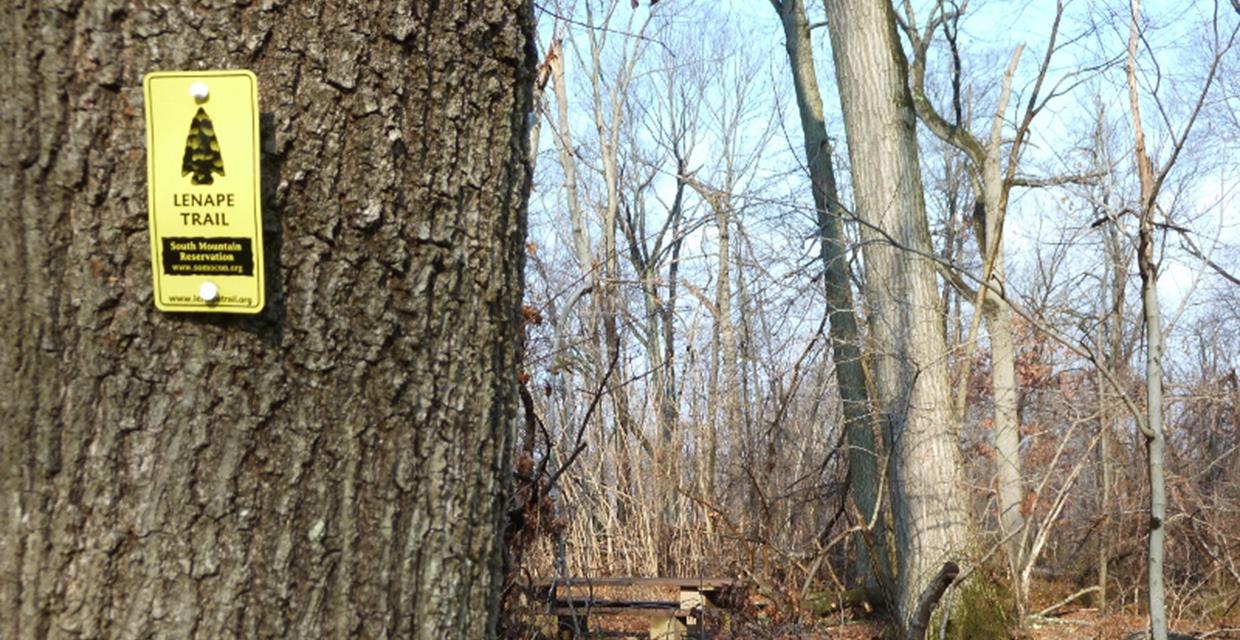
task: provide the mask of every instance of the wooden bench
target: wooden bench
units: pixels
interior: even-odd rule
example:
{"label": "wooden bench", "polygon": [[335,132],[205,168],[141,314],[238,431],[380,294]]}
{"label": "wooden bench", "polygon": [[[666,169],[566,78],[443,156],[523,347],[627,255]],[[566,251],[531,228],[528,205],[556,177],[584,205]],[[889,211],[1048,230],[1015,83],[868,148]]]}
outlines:
{"label": "wooden bench", "polygon": [[[606,578],[550,578],[533,581],[530,586],[548,605],[546,612],[557,617],[560,639],[569,639],[584,635],[589,629],[588,620],[591,616],[608,615],[634,615],[649,619],[650,638],[661,640],[680,640],[694,633],[700,638],[705,631],[704,614],[708,608],[720,606],[717,596],[721,591],[735,586],[734,580],[723,578],[685,578],[610,577]],[[606,589],[609,595],[617,589],[675,588],[679,594],[677,600],[632,600],[599,598],[594,595],[595,588]]]}

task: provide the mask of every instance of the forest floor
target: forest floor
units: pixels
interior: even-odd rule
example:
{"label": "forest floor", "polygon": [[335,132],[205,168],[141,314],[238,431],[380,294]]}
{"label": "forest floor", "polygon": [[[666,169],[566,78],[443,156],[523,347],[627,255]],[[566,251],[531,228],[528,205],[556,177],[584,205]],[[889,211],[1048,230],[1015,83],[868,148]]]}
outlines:
{"label": "forest floor", "polygon": [[[708,633],[705,637],[714,640],[887,640],[890,626],[886,620],[875,618],[841,619],[837,616],[811,622],[795,621],[774,622],[763,618],[735,622],[730,630]],[[1122,640],[1142,631],[1148,620],[1144,617],[1126,614],[1109,614],[1101,617],[1096,610],[1085,609],[1072,612],[1050,620],[1032,623],[1023,639],[1028,640]],[[625,638],[645,640],[649,637],[645,620],[639,617],[616,616],[607,619],[595,627],[595,634],[588,637]],[[1240,628],[1211,628],[1185,621],[1178,621],[1171,629],[1188,637],[1215,640],[1240,640]]]}
{"label": "forest floor", "polygon": [[[772,626],[757,624],[741,625],[730,633],[720,633],[713,637],[717,640],[886,640],[889,625],[881,620],[858,620],[845,623],[823,620],[814,625],[790,624]],[[1120,640],[1142,632],[1147,621],[1144,617],[1121,614],[1098,615],[1096,611],[1079,611],[1057,618],[1057,622],[1040,622],[1031,624],[1024,638],[1028,640]],[[1240,640],[1240,628],[1212,629],[1186,622],[1174,626],[1173,630],[1189,637],[1216,640]],[[648,636],[632,636],[644,638]]]}
{"label": "forest floor", "polygon": [[[858,609],[850,609],[823,617],[817,617],[807,613],[799,615],[780,612],[767,601],[764,606],[738,611],[726,622],[720,614],[708,615],[706,638],[713,640],[888,640],[891,636],[889,620],[880,612],[866,613]],[[1039,618],[1029,623],[1023,634],[1013,637],[1025,640],[1141,640],[1148,618],[1130,613],[1099,614],[1098,609],[1068,605],[1050,617]],[[649,619],[639,615],[617,615],[613,616],[591,616],[589,638],[631,638],[645,640],[649,638]],[[1223,627],[1187,620],[1173,620],[1170,630],[1184,635],[1179,637],[1215,640],[1240,640],[1240,620],[1232,620],[1232,624]],[[594,595],[600,597],[651,600],[674,598],[676,594],[656,589],[598,589]],[[555,618],[535,614],[524,618],[535,624],[507,637],[526,639],[554,637]]]}

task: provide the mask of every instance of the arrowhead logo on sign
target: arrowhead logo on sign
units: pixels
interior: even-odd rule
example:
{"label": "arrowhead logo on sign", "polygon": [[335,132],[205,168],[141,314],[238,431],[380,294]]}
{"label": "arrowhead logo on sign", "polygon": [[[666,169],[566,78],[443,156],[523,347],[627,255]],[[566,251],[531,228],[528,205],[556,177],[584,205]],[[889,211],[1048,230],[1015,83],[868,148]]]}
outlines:
{"label": "arrowhead logo on sign", "polygon": [[181,171],[182,175],[193,174],[192,183],[198,185],[213,185],[212,173],[224,175],[223,161],[218,141],[214,132],[214,126],[204,109],[200,106],[193,119],[187,138]]}
{"label": "arrowhead logo on sign", "polygon": [[264,299],[257,80],[249,70],[193,72],[181,71],[148,73],[144,79],[149,209],[155,303],[159,310],[185,312],[260,313]]}

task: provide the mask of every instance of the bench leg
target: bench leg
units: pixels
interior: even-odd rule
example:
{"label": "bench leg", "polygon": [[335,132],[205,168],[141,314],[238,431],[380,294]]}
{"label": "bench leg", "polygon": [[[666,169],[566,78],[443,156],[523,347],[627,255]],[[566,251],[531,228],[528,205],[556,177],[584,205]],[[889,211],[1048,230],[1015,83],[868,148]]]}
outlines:
{"label": "bench leg", "polygon": [[583,616],[576,617],[572,616],[558,616],[558,640],[574,640],[585,637],[588,631],[587,617]]}
{"label": "bench leg", "polygon": [[688,589],[682,588],[679,593],[679,604],[681,609],[698,612],[698,615],[690,615],[685,620],[687,630],[694,632],[695,637],[702,637],[705,624],[703,617],[709,602],[702,592],[695,589]]}
{"label": "bench leg", "polygon": [[651,640],[681,640],[685,638],[687,633],[687,627],[683,620],[679,619],[674,616],[666,616],[652,617],[650,623],[650,636]]}

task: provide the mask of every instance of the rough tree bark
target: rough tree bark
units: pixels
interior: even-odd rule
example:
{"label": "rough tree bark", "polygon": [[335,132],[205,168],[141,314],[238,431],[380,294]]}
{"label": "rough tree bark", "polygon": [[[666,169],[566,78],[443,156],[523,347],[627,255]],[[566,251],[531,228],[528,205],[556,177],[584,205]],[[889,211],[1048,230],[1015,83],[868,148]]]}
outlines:
{"label": "rough tree bark", "polygon": [[[974,234],[983,263],[982,276],[988,285],[973,296],[980,307],[980,317],[985,319],[990,348],[993,436],[995,452],[995,482],[1001,534],[1006,541],[1007,559],[1019,609],[1025,608],[1027,597],[1024,581],[1019,578],[1028,562],[1030,533],[1024,530],[1022,468],[1020,449],[1019,390],[1015,368],[1016,349],[1011,320],[1011,308],[1004,296],[1006,265],[1004,243],[1004,228],[1009,198],[1029,126],[1039,107],[1036,99],[1051,59],[1059,22],[1056,18],[1047,53],[1034,86],[1033,98],[1028,104],[1012,141],[1004,138],[1013,78],[1024,47],[1018,45],[1000,82],[999,96],[986,136],[974,135],[968,128],[959,91],[959,66],[953,69],[953,122],[949,122],[934,106],[924,92],[928,49],[938,24],[933,18],[921,34],[916,33],[910,9],[905,22],[914,53],[909,70],[913,104],[920,119],[935,136],[964,154],[976,199],[973,218]],[[955,18],[944,21],[943,30],[956,29]],[[963,385],[955,409],[963,415]],[[976,317],[969,336],[975,336]]]}
{"label": "rough tree bark", "polygon": [[852,169],[858,216],[861,220],[870,334],[873,345],[877,397],[889,448],[892,504],[897,557],[896,609],[901,629],[909,627],[919,594],[946,560],[962,561],[970,541],[969,517],[965,505],[961,455],[956,441],[957,425],[950,405],[946,347],[937,292],[919,167],[913,106],[905,75],[907,67],[896,31],[893,11],[887,0],[827,0],[826,9]]}
{"label": "rough tree bark", "polygon": [[883,521],[873,516],[878,504],[879,478],[879,459],[861,347],[861,339],[856,318],[842,222],[844,213],[839,199],[831,153],[831,144],[826,131],[823,105],[818,86],[809,27],[803,0],[771,0],[781,19],[786,41],[785,45],[797,100],[820,237],[820,253],[824,270],[824,284],[829,316],[833,363],[842,406],[848,449],[850,489],[855,503],[865,521],[876,523],[868,538],[874,545],[876,562],[871,558],[864,540],[858,546],[858,573],[866,578],[871,597],[883,596],[880,587],[890,582]]}
{"label": "rough tree bark", "polygon": [[[532,72],[532,8],[526,0],[464,0],[451,3],[260,3],[204,9],[173,3],[139,6],[94,1],[18,7],[0,26],[0,54],[13,61],[4,77],[0,260],[0,366],[8,375],[0,411],[0,638],[363,637],[480,638],[493,634],[502,569],[501,538],[516,391]],[[258,317],[188,316],[156,312],[152,301],[143,152],[142,75],[149,70],[252,68],[259,78],[264,135],[263,174],[269,308]]]}

